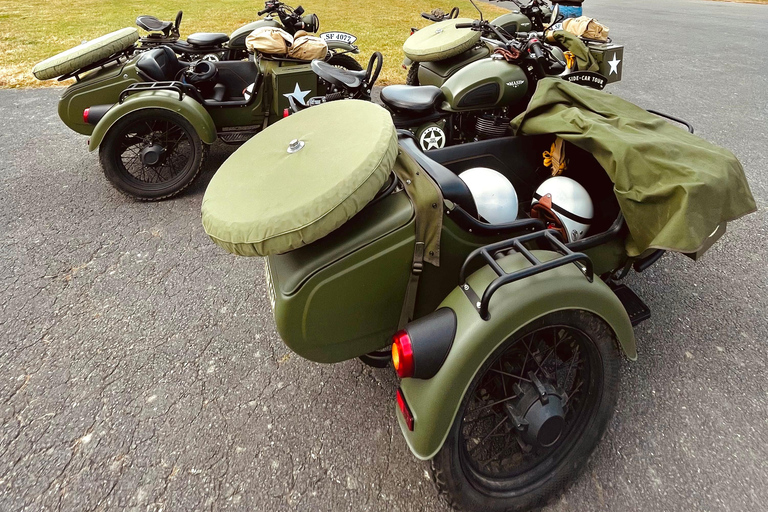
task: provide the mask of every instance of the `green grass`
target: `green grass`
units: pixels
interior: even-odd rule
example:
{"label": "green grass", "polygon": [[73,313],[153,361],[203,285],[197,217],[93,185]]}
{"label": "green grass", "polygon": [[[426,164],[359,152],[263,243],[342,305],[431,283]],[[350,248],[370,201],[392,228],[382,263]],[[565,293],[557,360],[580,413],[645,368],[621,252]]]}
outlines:
{"label": "green grass", "polygon": [[[121,28],[135,26],[136,15],[148,14],[171,21],[179,10],[185,11],[181,27],[182,37],[195,32],[231,32],[241,25],[258,18],[257,13],[264,5],[252,0],[181,0],[177,2],[154,0],[147,1],[129,0],[25,0],[18,2],[4,0],[0,6],[0,88],[59,85],[56,80],[39,82],[31,74],[31,68],[38,62],[87,40]],[[356,57],[364,66],[373,50],[384,53],[384,68],[380,80],[382,84],[404,82],[405,72],[402,68],[402,44],[408,36],[410,27],[422,27],[430,23],[421,17],[419,13],[438,7],[448,10],[455,5],[459,7],[463,16],[475,18],[477,13],[467,0],[361,0],[355,1],[323,0],[307,0],[303,6],[307,12],[317,12],[321,22],[321,31],[339,30],[356,34],[361,53]],[[487,16],[493,17],[505,11],[498,7],[485,4],[481,7]]]}

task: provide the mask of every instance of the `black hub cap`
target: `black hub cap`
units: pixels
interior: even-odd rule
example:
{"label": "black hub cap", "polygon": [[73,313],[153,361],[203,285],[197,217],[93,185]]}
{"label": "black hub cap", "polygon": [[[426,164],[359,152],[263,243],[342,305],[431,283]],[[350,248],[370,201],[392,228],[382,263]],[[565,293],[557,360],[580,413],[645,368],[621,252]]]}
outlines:
{"label": "black hub cap", "polygon": [[165,152],[165,148],[159,144],[153,144],[148,146],[141,150],[141,160],[143,164],[149,166],[153,166],[159,164],[162,157]]}
{"label": "black hub cap", "polygon": [[117,164],[124,169],[125,174],[132,180],[143,183],[164,183],[172,181],[182,174],[194,157],[194,145],[191,133],[174,122],[166,119],[140,120],[125,127],[122,133],[118,149],[119,156]]}
{"label": "black hub cap", "polygon": [[585,347],[589,340],[580,330],[567,326],[545,327],[522,338],[499,354],[473,391],[461,424],[459,455],[466,472],[485,485],[496,486],[520,478],[535,478],[537,474],[542,474],[558,461],[571,442],[581,434],[588,419],[592,399],[588,393],[591,372],[590,359],[585,353]]}

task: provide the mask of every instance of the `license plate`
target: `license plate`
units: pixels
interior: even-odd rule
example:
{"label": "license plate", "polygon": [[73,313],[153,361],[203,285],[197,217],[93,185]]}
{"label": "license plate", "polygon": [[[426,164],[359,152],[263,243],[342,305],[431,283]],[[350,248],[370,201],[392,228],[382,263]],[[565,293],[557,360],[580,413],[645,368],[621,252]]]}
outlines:
{"label": "license plate", "polygon": [[321,38],[328,42],[335,41],[344,42],[350,44],[354,44],[357,39],[357,37],[351,34],[343,32],[327,32],[320,35]]}

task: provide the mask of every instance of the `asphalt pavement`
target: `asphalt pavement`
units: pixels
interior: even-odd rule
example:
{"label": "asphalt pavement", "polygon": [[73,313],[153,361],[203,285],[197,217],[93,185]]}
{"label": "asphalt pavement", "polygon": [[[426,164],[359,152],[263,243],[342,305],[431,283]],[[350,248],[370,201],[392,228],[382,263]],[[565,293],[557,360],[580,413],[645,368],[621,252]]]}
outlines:
{"label": "asphalt pavement", "polygon": [[[423,465],[410,454],[397,427],[393,400],[397,382],[392,370],[373,370],[354,360],[334,365],[313,364],[292,354],[276,335],[264,284],[262,260],[230,256],[211,243],[200,226],[200,204],[207,182],[233,148],[215,145],[200,181],[184,196],[156,204],[135,203],[112,189],[102,175],[96,155],[87,153],[86,138],[70,132],[56,116],[58,90],[0,90],[0,241],[0,511],[105,510],[168,511],[207,510],[445,511]],[[691,0],[586,0],[585,11],[608,25],[615,40],[625,44],[624,79],[610,90],[644,107],[657,109],[690,120],[702,137],[731,149],[742,160],[760,211],[730,225],[727,235],[698,262],[669,254],[648,271],[627,280],[653,310],[652,318],[636,328],[640,359],[623,364],[619,406],[606,434],[583,474],[548,511],[752,511],[768,509],[768,318],[768,213],[768,144],[768,58],[763,50],[768,6]]]}

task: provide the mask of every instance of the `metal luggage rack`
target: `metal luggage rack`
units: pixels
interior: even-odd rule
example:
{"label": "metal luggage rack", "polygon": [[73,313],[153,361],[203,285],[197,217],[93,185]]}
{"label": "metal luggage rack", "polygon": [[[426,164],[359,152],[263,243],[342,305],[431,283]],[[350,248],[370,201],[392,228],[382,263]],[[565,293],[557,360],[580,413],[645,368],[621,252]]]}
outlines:
{"label": "metal luggage rack", "polygon": [[118,103],[123,103],[126,97],[134,93],[149,91],[168,90],[176,92],[179,94],[179,101],[181,101],[185,94],[185,87],[183,83],[178,81],[167,81],[163,82],[139,82],[131,85],[121,92]]}
{"label": "metal luggage rack", "polygon": [[[485,246],[475,250],[467,257],[461,268],[459,279],[461,289],[479,312],[482,319],[488,321],[490,317],[488,309],[491,298],[500,288],[508,284],[572,263],[582,272],[587,280],[591,283],[594,279],[593,263],[586,254],[572,251],[562,243],[556,230],[545,230],[531,233]],[[466,281],[469,263],[478,256],[482,257],[494,271],[499,276],[489,284],[480,299]],[[525,257],[533,265],[510,273],[505,272],[492,255],[507,249],[511,249]],[[541,239],[547,241],[551,249],[561,255],[553,260],[542,262],[527,248],[522,244]]]}

